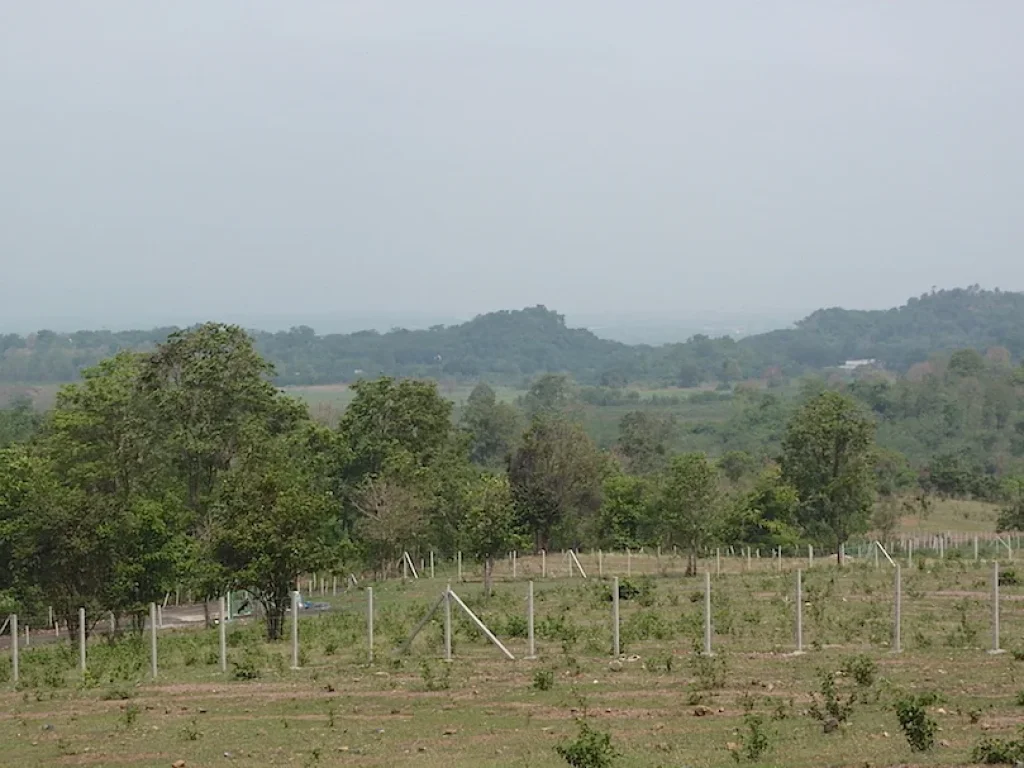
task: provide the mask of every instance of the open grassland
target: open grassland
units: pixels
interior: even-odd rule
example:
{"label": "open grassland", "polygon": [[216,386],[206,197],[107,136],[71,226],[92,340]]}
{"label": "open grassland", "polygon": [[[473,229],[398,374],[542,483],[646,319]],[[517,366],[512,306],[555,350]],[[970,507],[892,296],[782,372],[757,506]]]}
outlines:
{"label": "open grassland", "polygon": [[[229,673],[218,670],[217,630],[167,631],[160,636],[160,678],[148,680],[148,638],[96,639],[90,645],[88,674],[76,672],[77,652],[65,645],[37,644],[22,653],[22,683],[0,682],[0,741],[3,766],[169,766],[178,759],[190,766],[266,765],[439,766],[565,766],[554,747],[575,738],[584,711],[591,729],[610,733],[620,766],[721,766],[730,764],[824,766],[968,765],[973,747],[985,737],[1014,738],[1024,718],[1024,655],[990,655],[991,565],[955,552],[945,561],[919,559],[903,572],[903,654],[891,654],[893,568],[852,562],[842,569],[823,559],[804,573],[805,655],[794,655],[794,570],[807,561],[758,559],[726,558],[712,581],[715,656],[703,657],[703,577],[683,577],[681,559],[647,556],[580,556],[590,579],[568,578],[565,559],[551,556],[543,580],[536,557],[517,561],[517,581],[503,561],[493,597],[484,599],[478,572],[465,574],[473,582],[460,584],[450,564],[437,568],[437,578],[375,583],[377,660],[368,662],[364,589],[322,597],[334,610],[300,620],[301,668],[291,671],[288,644],[265,644],[256,625],[240,621],[229,625]],[[454,588],[518,657],[507,662],[460,613],[454,616],[454,662],[444,663],[441,614],[426,625],[407,656],[391,654],[452,579]],[[915,754],[903,737],[893,704],[909,694],[936,693],[926,712],[938,725],[934,749]],[[1024,648],[1024,592],[1007,562],[1003,567],[1002,636],[1009,649]],[[598,572],[622,578],[622,658],[612,660],[610,584]],[[537,659],[526,661],[526,578],[535,578]],[[824,706],[823,676],[835,672],[836,703],[846,716],[834,724],[813,714]],[[699,565],[716,573],[713,559]]]}

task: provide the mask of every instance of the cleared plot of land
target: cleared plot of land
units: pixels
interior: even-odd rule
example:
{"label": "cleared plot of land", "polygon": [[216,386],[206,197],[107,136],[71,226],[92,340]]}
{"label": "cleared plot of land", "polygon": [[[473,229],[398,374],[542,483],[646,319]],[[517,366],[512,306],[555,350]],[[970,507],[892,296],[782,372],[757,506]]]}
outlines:
{"label": "cleared plot of land", "polygon": [[[229,634],[231,672],[218,672],[216,631],[175,631],[161,635],[161,680],[148,682],[147,644],[140,640],[96,641],[90,648],[90,673],[83,679],[75,670],[76,654],[68,647],[36,647],[22,655],[22,686],[0,685],[0,740],[4,765],[168,766],[180,758],[192,766],[265,765],[446,766],[565,766],[553,748],[575,734],[583,705],[593,727],[611,733],[623,766],[718,766],[734,764],[730,746],[744,749],[747,712],[762,715],[770,746],[758,764],[800,766],[968,765],[971,748],[984,736],[1013,736],[1024,719],[1017,692],[1024,687],[1024,664],[1011,654],[989,655],[991,565],[957,558],[904,569],[903,654],[890,652],[892,569],[853,564],[840,571],[823,560],[805,574],[806,656],[788,655],[793,648],[793,570],[803,561],[755,561],[747,574],[742,559],[726,559],[722,576],[713,576],[714,658],[694,653],[703,631],[702,578],[683,578],[676,558],[633,557],[632,598],[622,602],[623,660],[612,665],[609,585],[598,580],[596,557],[582,557],[591,579],[568,578],[561,557],[548,558],[549,579],[541,581],[536,558],[518,562],[518,574],[535,577],[539,660],[525,661],[525,581],[502,581],[487,601],[478,582],[453,586],[521,659],[508,663],[463,618],[454,618],[454,663],[442,663],[443,625],[431,621],[407,658],[390,655],[453,575],[449,566],[439,569],[436,580],[377,583],[377,661],[366,662],[364,591],[324,597],[336,610],[301,620],[302,670],[290,671],[287,645],[264,645],[255,627],[234,623]],[[836,677],[841,697],[856,696],[849,721],[830,734],[808,712],[824,671],[839,672],[858,656],[869,658],[874,680]],[[942,698],[927,710],[941,727],[934,750],[915,756],[902,736],[891,703],[905,692],[935,691]],[[1014,649],[1024,633],[1024,590],[1007,582],[1003,587],[1003,644]],[[605,574],[627,572],[624,555],[604,559]]]}

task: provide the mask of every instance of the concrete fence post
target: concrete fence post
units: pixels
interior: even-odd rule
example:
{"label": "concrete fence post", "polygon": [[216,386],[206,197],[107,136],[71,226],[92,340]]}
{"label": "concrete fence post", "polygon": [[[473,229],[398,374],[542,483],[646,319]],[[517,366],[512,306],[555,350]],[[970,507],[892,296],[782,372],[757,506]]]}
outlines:
{"label": "concrete fence post", "polygon": [[79,664],[80,672],[84,673],[87,667],[86,650],[86,619],[85,608],[81,607],[78,612],[79,657]]}
{"label": "concrete fence post", "polygon": [[292,619],[291,632],[292,660],[291,669],[295,670],[299,669],[299,635],[298,631],[299,617],[299,591],[292,591]]}
{"label": "concrete fence post", "polygon": [[894,619],[893,630],[892,653],[899,653],[902,651],[901,642],[901,619],[902,597],[901,569],[898,563],[895,567],[894,600]]}
{"label": "concrete fence post", "polygon": [[11,614],[10,620],[12,662],[12,679],[14,683],[19,683],[19,649],[18,626],[18,619],[17,614]]}
{"label": "concrete fence post", "polygon": [[227,671],[226,619],[226,601],[224,597],[220,597],[219,602],[219,654],[220,668],[223,673]]}
{"label": "concrete fence post", "polygon": [[617,659],[620,655],[620,616],[619,593],[619,578],[614,576],[612,588],[612,612],[613,634],[613,656]]}
{"label": "concrete fence post", "polygon": [[796,576],[795,607],[796,609],[796,625],[795,629],[796,639],[796,654],[803,654],[803,600],[802,577],[802,570],[798,569]]}
{"label": "concrete fence post", "polygon": [[452,627],[451,604],[451,589],[449,584],[446,589],[444,596],[444,634],[445,656],[445,662],[452,662]]}
{"label": "concrete fence post", "polygon": [[527,658],[532,659],[536,658],[535,637],[534,610],[534,583],[531,579],[528,584],[527,605],[527,609],[528,653]]}
{"label": "concrete fence post", "polygon": [[999,575],[999,561],[993,561],[992,580],[992,647],[990,651],[991,654],[999,654],[1003,652],[1000,646],[1000,598]]}
{"label": "concrete fence post", "polygon": [[710,572],[705,571],[704,588],[704,655],[709,656],[713,655],[712,650],[712,619],[711,596],[711,587]]}
{"label": "concrete fence post", "polygon": [[374,660],[374,596],[372,587],[367,587],[367,622],[368,644],[368,659],[371,664]]}
{"label": "concrete fence post", "polygon": [[151,668],[151,676],[153,680],[157,680],[158,672],[157,643],[157,607],[156,603],[150,603],[150,646]]}

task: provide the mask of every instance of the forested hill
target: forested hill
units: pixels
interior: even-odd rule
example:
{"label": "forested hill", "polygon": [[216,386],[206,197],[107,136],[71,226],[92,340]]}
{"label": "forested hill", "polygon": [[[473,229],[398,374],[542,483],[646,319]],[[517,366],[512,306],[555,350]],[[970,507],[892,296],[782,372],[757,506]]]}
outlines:
{"label": "forested hill", "polygon": [[[336,383],[379,374],[519,381],[547,371],[568,373],[581,382],[619,386],[632,382],[687,386],[709,381],[727,381],[763,376],[774,370],[784,376],[837,365],[849,359],[875,358],[891,369],[903,370],[933,354],[967,348],[1005,347],[1017,360],[1024,354],[1024,294],[968,288],[929,293],[891,310],[868,311],[820,309],[791,328],[740,339],[695,336],[686,343],[657,347],[632,346],[599,338],[589,330],[568,328],[562,316],[543,307],[485,314],[463,324],[414,331],[397,329],[383,334],[373,331],[319,336],[308,326],[277,333],[253,331],[258,350],[275,364],[280,385]],[[145,331],[81,331],[70,333],[44,331],[28,336],[0,335],[0,384],[73,381],[79,371],[122,349],[149,349],[164,340],[172,328]]]}

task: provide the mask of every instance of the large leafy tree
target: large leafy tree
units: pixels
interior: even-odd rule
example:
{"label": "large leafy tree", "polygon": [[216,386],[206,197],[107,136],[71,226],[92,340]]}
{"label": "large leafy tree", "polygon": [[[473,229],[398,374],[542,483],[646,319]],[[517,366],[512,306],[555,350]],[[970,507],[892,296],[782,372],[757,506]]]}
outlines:
{"label": "large leafy tree", "polygon": [[652,485],[649,478],[622,473],[615,473],[607,477],[603,482],[602,503],[598,514],[597,529],[598,540],[602,546],[612,549],[638,548],[645,540],[650,520],[652,500]]}
{"label": "large leafy tree", "polygon": [[673,418],[659,418],[641,410],[628,412],[619,422],[618,452],[622,454],[631,472],[638,474],[654,472],[664,467],[668,456],[668,443],[672,436],[675,426]]}
{"label": "large leafy tree", "polygon": [[556,415],[536,416],[510,460],[508,472],[513,498],[525,527],[531,534],[538,549],[550,549],[554,533],[559,532],[565,542],[575,545],[578,541],[584,524],[590,521],[600,505],[602,480],[606,473],[607,462],[579,424]]}
{"label": "large leafy tree", "polygon": [[801,539],[799,520],[799,498],[796,490],[782,478],[780,467],[773,465],[762,471],[749,491],[740,494],[733,499],[723,522],[722,539],[731,543],[740,543],[760,547],[791,546],[798,544]]}
{"label": "large leafy tree", "polygon": [[712,539],[717,529],[721,510],[718,473],[713,465],[703,453],[688,453],[673,457],[662,478],[657,502],[655,530],[663,546],[678,546],[686,552],[688,557],[686,573],[691,576],[696,573],[697,561],[701,549]]}
{"label": "large leafy tree", "polygon": [[483,562],[485,591],[488,597],[491,593],[495,559],[520,546],[522,539],[521,525],[515,510],[507,477],[502,475],[483,474],[475,483],[471,493],[471,503],[461,529],[463,548],[469,555]]}
{"label": "large leafy tree", "polygon": [[800,499],[800,517],[804,530],[813,538],[834,543],[839,557],[841,545],[852,535],[866,529],[874,495],[874,423],[852,399],[837,392],[825,391],[807,401],[790,420],[783,442],[782,467],[784,480],[796,489]]}
{"label": "large leafy tree", "polygon": [[514,445],[519,427],[519,414],[513,406],[498,401],[493,389],[487,383],[480,383],[472,390],[461,416],[461,425],[470,435],[470,457],[473,462],[485,467],[496,468],[504,464]]}
{"label": "large leafy tree", "polygon": [[191,585],[201,593],[211,597],[223,590],[227,577],[218,566],[212,551],[218,522],[213,505],[220,483],[236,460],[265,440],[287,433],[309,414],[303,405],[281,394],[269,381],[274,369],[255,351],[251,338],[238,326],[209,323],[187,331],[176,332],[141,362],[140,387],[151,406],[159,440],[183,490],[183,500],[188,512],[186,527],[189,537],[187,572]]}
{"label": "large leafy tree", "polygon": [[331,546],[334,505],[323,466],[325,458],[315,451],[320,442],[313,433],[322,428],[307,424],[289,434],[267,438],[248,447],[235,461],[225,474],[217,490],[213,508],[218,519],[211,550],[227,575],[229,587],[250,591],[261,604],[266,616],[267,639],[276,640],[282,636],[285,611],[299,575],[326,566],[334,553]]}

